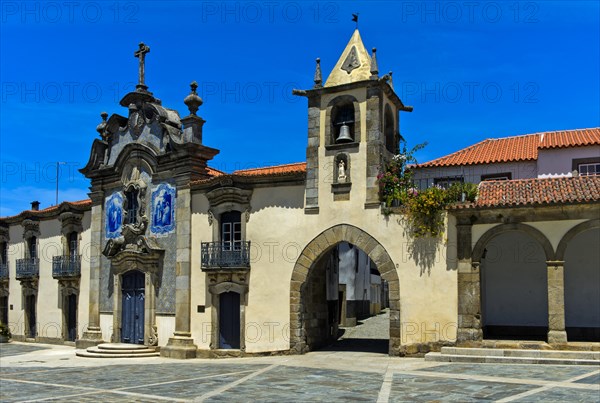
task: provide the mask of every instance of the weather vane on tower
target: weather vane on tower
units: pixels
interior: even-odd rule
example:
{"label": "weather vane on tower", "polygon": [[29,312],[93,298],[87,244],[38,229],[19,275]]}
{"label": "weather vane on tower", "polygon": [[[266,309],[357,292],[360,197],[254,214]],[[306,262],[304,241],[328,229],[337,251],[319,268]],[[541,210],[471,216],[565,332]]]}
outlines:
{"label": "weather vane on tower", "polygon": [[356,29],[358,29],[358,21],[359,13],[357,12],[352,14],[352,21],[356,23]]}

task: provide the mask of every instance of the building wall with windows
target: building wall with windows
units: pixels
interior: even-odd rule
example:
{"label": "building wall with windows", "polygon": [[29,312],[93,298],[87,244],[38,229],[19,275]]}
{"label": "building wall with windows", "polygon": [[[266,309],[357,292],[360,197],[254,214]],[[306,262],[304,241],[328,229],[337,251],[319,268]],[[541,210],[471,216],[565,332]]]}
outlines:
{"label": "building wall with windows", "polygon": [[567,175],[571,175],[574,170],[577,170],[579,174],[587,174],[587,168],[581,172],[580,164],[585,164],[586,167],[593,165],[592,170],[588,173],[600,174],[600,146],[585,146],[583,147],[573,147],[565,148],[545,149],[539,150],[537,164],[538,177],[543,177]]}

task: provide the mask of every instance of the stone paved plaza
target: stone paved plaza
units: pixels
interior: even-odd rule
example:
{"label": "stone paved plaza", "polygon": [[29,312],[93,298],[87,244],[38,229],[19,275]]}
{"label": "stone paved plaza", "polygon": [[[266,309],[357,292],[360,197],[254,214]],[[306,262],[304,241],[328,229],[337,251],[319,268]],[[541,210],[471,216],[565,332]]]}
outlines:
{"label": "stone paved plaza", "polygon": [[600,402],[600,368],[592,366],[565,366],[431,363],[417,358],[395,358],[372,352],[351,352],[339,347],[300,356],[284,356],[214,360],[198,359],[186,361],[171,360],[159,357],[141,359],[96,359],[75,357],[74,347],[12,342],[0,345],[0,401],[5,402],[28,401],[134,401],[139,402],[176,401],[328,401],[513,401],[517,402],[542,401]]}

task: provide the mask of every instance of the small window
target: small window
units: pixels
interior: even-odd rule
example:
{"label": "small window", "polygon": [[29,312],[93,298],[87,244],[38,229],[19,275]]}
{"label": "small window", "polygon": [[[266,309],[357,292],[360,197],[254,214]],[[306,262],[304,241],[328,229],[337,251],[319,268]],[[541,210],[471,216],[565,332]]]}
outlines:
{"label": "small window", "polygon": [[241,250],[242,235],[241,232],[241,212],[237,211],[232,211],[221,214],[221,237],[222,249],[227,251],[234,250]]}
{"label": "small window", "polygon": [[1,242],[0,245],[0,263],[3,264],[7,264],[8,262],[8,246],[7,242]]}
{"label": "small window", "polygon": [[68,248],[69,256],[72,257],[76,257],[78,253],[78,233],[76,232],[71,232],[68,237]]}
{"label": "small window", "polygon": [[481,175],[481,181],[502,180],[511,180],[512,178],[512,173],[510,172],[507,172],[503,173],[497,173],[493,174]]}
{"label": "small window", "polygon": [[28,239],[28,247],[29,259],[33,259],[37,258],[37,237],[33,236],[32,237]]}
{"label": "small window", "polygon": [[600,163],[583,163],[585,164],[580,164],[578,165],[578,169],[579,175],[584,176],[600,175]]}
{"label": "small window", "polygon": [[438,186],[444,189],[448,189],[452,184],[457,183],[463,183],[464,181],[464,177],[462,176],[455,176],[451,177],[434,178],[434,185]]}
{"label": "small window", "polygon": [[125,224],[137,224],[137,218],[139,206],[138,197],[138,189],[132,189],[125,193],[127,205],[127,215]]}

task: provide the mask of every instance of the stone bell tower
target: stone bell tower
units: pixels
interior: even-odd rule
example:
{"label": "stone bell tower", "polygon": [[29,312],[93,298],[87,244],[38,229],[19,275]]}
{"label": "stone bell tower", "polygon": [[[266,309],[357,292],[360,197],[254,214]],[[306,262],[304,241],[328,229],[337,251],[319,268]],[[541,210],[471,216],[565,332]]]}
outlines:
{"label": "stone bell tower", "polygon": [[375,47],[370,56],[364,45],[358,29],[356,29],[324,84],[322,78],[320,59],[316,58],[316,68],[313,88],[308,90],[295,90],[293,94],[308,97],[308,129],[307,170],[305,210],[306,214],[318,214],[320,206],[331,203],[350,201],[365,208],[377,208],[380,204],[378,194],[377,176],[380,170],[398,151],[400,138],[399,125],[399,111],[411,112],[413,108],[404,105],[393,89],[392,72],[380,78]]}

